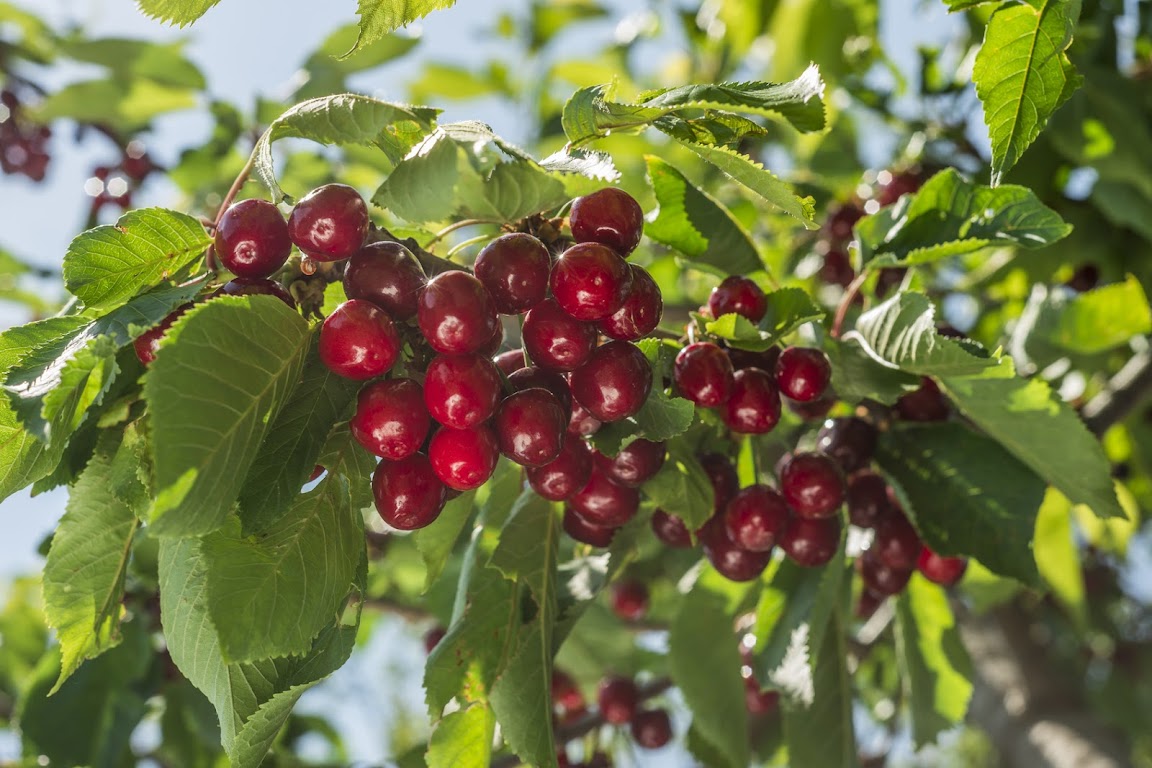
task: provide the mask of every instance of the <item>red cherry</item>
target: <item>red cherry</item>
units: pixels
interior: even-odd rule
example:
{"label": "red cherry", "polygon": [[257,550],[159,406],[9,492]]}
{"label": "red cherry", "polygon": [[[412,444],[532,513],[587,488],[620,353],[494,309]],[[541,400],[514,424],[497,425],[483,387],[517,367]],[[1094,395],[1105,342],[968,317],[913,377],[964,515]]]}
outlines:
{"label": "red cherry", "polygon": [[833,240],[842,241],[851,240],[853,236],[853,228],[855,223],[865,216],[863,208],[855,201],[848,201],[832,209],[826,222],[826,229]]}
{"label": "red cherry", "polygon": [[597,419],[603,422],[614,422],[636,414],[644,404],[652,388],[652,368],[642,351],[631,342],[613,341],[596,349],[585,363],[572,374],[570,382],[573,397]]}
{"label": "red cherry", "polygon": [[935,381],[928,377],[923,377],[919,388],[913,392],[901,396],[897,401],[894,408],[900,418],[907,421],[922,422],[931,422],[947,420],[950,412],[950,408],[948,402],[941,392]]}
{"label": "red cherry", "polygon": [[866,620],[871,617],[880,606],[886,598],[886,596],[875,593],[866,588],[861,591],[853,611],[855,617],[862,620]]}
{"label": "red cherry", "polygon": [[216,229],[214,240],[214,249],[222,265],[238,277],[268,277],[282,268],[291,252],[292,244],[284,217],[276,206],[269,202],[257,199],[247,199],[233,204],[224,212]]}
{"label": "red cherry", "polygon": [[570,213],[570,226],[574,239],[579,243],[593,242],[602,244],[625,256],[632,252],[640,241],[643,230],[643,212],[637,201],[624,190],[609,187],[576,199],[572,205]]}
{"label": "red cherry", "polygon": [[603,679],[598,688],[598,704],[601,714],[605,722],[616,725],[622,725],[628,723],[635,713],[639,702],[639,693],[634,681],[629,678],[614,676]]}
{"label": "red cherry", "polygon": [[824,420],[837,401],[835,396],[827,393],[823,397],[808,403],[804,403],[790,399],[784,399],[788,409],[805,421]]}
{"label": "red cherry", "polygon": [[610,248],[594,243],[576,244],[563,253],[552,268],[549,284],[553,296],[562,309],[576,319],[589,322],[604,319],[618,311],[624,304],[632,285],[632,273],[627,262]]}
{"label": "red cherry", "polygon": [[840,286],[845,289],[855,277],[855,272],[852,266],[850,257],[845,251],[839,248],[832,248],[824,254],[823,263],[819,272],[820,279],[827,284]]}
{"label": "red cherry", "polygon": [[237,277],[222,286],[216,295],[246,296],[251,295],[271,295],[281,300],[292,309],[296,309],[296,302],[286,289],[278,282],[267,278]]}
{"label": "red cherry", "polygon": [[572,371],[584,363],[595,349],[597,336],[595,327],[577,320],[566,313],[554,299],[546,299],[527,313],[522,328],[522,338],[525,350],[535,365],[551,370],[562,371]]}
{"label": "red cherry", "polygon": [[540,467],[550,463],[560,456],[564,440],[568,418],[558,398],[549,391],[539,388],[530,388],[512,394],[501,403],[493,420],[493,424],[498,440],[501,453],[521,466]]}
{"label": "red cherry", "polygon": [[385,461],[380,462],[373,474],[372,486],[376,508],[382,519],[391,527],[402,530],[413,530],[425,527],[438,517],[446,500],[446,489],[434,472],[428,458],[422,454],[416,454],[397,462]]}
{"label": "red cherry", "polygon": [[863,468],[871,462],[878,440],[878,433],[875,427],[860,418],[851,417],[847,418],[830,419],[825,422],[817,436],[816,449],[834,459],[847,474]]}
{"label": "red cherry", "polygon": [[590,478],[592,470],[592,460],[589,447],[583,440],[570,436],[565,440],[557,458],[541,467],[529,467],[526,474],[530,485],[539,496],[552,501],[566,501],[584,488]]}
{"label": "red cherry", "polygon": [[709,532],[702,531],[701,536],[705,554],[712,566],[722,575],[731,581],[742,582],[752,581],[761,575],[771,560],[771,552],[752,552],[740,547],[727,536],[723,528],[723,518],[712,518],[720,524],[718,528],[712,526]]}
{"label": "red cherry", "polygon": [[841,525],[839,517],[817,518],[807,518],[793,517],[782,535],[778,537],[777,543],[791,559],[799,565],[806,567],[814,567],[826,564],[833,558],[839,549],[841,533]]}
{"label": "red cherry", "polygon": [[899,569],[891,567],[882,562],[874,550],[868,549],[856,560],[856,567],[867,590],[879,596],[889,596],[897,594],[905,590],[913,569]]}
{"label": "red cherry", "polygon": [[477,257],[474,266],[474,273],[490,294],[498,311],[505,314],[522,314],[546,298],[551,267],[551,257],[543,243],[534,236],[523,233],[511,233],[500,236],[487,245]]}
{"label": "red cherry", "polygon": [[745,685],[745,702],[747,711],[754,715],[763,715],[776,712],[779,706],[779,692],[772,690],[762,689],[754,677],[747,677],[744,679]]}
{"label": "red cherry", "polygon": [[378,242],[366,245],[351,256],[345,268],[343,283],[345,293],[349,299],[361,299],[372,302],[398,320],[407,320],[417,315],[419,295],[427,280],[424,269],[414,255],[403,245],[393,242]]}
{"label": "red cherry", "polygon": [[401,340],[389,316],[370,302],[359,300],[349,300],[338,306],[322,324],[319,341],[319,356],[330,370],[343,377],[356,380],[370,379],[384,374],[392,367],[400,354]]}
{"label": "red cherry", "polygon": [[514,349],[496,355],[493,360],[497,367],[506,377],[510,377],[514,373],[519,370],[526,367],[526,361],[522,349]]}
{"label": "red cherry", "polygon": [[318,479],[326,472],[326,468],[324,466],[317,464],[314,468],[307,482],[311,483]]}
{"label": "red cherry", "polygon": [[602,426],[602,422],[595,418],[588,410],[578,403],[573,402],[572,415],[568,427],[569,434],[581,437],[589,437],[595,434]]}
{"label": "red cherry", "polygon": [[896,202],[902,195],[914,193],[924,184],[925,174],[915,171],[906,171],[892,174],[889,182],[881,186],[875,197],[882,207]]}
{"label": "red cherry", "polygon": [[877,524],[872,549],[883,564],[898,570],[911,570],[916,566],[922,547],[920,536],[904,514],[890,514]]}
{"label": "red cherry", "polygon": [[790,347],[782,352],[777,363],[776,377],[782,393],[792,399],[802,402],[810,402],[819,399],[827,388],[831,378],[831,365],[826,355],[820,350],[808,348]]}
{"label": "red cherry", "polygon": [[742,276],[729,276],[713,289],[709,297],[708,306],[714,318],[733,313],[743,316],[754,324],[761,322],[767,311],[767,299],[765,293],[754,281]]}
{"label": "red cherry", "polygon": [[363,199],[354,188],[342,184],[327,184],[312,191],[297,203],[288,220],[289,233],[292,240],[302,252],[315,261],[327,262],[343,260],[355,254],[364,243],[370,224],[368,209]]}
{"label": "red cherry", "polygon": [[822,454],[810,453],[800,453],[792,456],[780,473],[780,489],[790,508],[800,517],[815,518],[833,516],[844,500],[846,489],[842,472],[830,458]]}
{"label": "red cherry", "polygon": [[714,492],[714,514],[722,514],[729,502],[739,490],[739,482],[736,470],[729,458],[721,454],[711,453],[700,457],[700,463],[708,476]]}
{"label": "red cherry", "polygon": [[167,332],[177,320],[194,305],[186,304],[175,309],[164,318],[154,327],[146,331],[134,340],[133,345],[135,353],[142,364],[148,366],[154,361],[159,349],[159,344]]}
{"label": "red cherry", "polygon": [[431,421],[420,385],[407,377],[368,384],[359,392],[356,411],[350,422],[350,430],[357,441],[370,452],[385,459],[396,461],[415,454],[423,444],[430,429]]}
{"label": "red cherry", "polygon": [[662,316],[663,304],[661,291],[655,281],[645,269],[631,263],[632,287],[622,307],[611,315],[599,321],[599,329],[605,335],[616,340],[636,341],[648,335],[657,327]]}
{"label": "red cherry", "polygon": [[533,366],[528,366],[515,371],[507,376],[509,387],[514,392],[535,388],[545,389],[555,395],[564,410],[566,427],[571,414],[572,406],[571,391],[567,381],[562,374]]}
{"label": "red cherry", "polygon": [[466,355],[437,355],[428,365],[424,386],[424,401],[430,414],[440,424],[453,429],[469,429],[487,421],[494,413],[500,401],[502,385],[498,370],[491,360],[478,354]]}
{"label": "red cherry", "polygon": [[569,500],[569,505],[587,521],[597,525],[608,527],[617,527],[626,523],[635,515],[639,507],[640,497],[637,490],[614,483],[602,472],[593,467],[589,480],[581,490]]}
{"label": "red cherry", "polygon": [[776,383],[770,375],[764,371],[756,368],[748,368],[735,372],[730,397],[720,407],[720,415],[727,426],[735,432],[747,434],[762,434],[772,431],[779,421],[781,413],[781,399]]}
{"label": "red cherry", "polygon": [[731,394],[734,383],[734,373],[731,361],[720,347],[709,342],[697,342],[687,346],[678,353],[674,366],[674,380],[681,395],[702,407],[716,407],[727,401]]}
{"label": "red cherry", "polygon": [[789,524],[789,512],[783,497],[773,489],[764,485],[753,485],[738,492],[727,505],[724,519],[728,537],[741,548],[755,552],[770,552],[778,537]]}
{"label": "red cherry", "polygon": [[470,274],[460,271],[449,271],[432,278],[420,293],[417,317],[419,328],[431,347],[438,352],[449,354],[467,354],[478,350],[495,335],[499,320],[490,296],[479,281]]}
{"label": "red cherry", "polygon": [[472,429],[458,430],[443,427],[433,435],[428,451],[432,467],[436,475],[447,486],[463,492],[479,487],[490,478],[496,466],[499,456],[497,439],[488,426],[480,426]]}
{"label": "red cherry", "polygon": [[551,699],[555,710],[561,722],[568,722],[583,715],[586,709],[586,703],[585,698],[573,679],[566,673],[560,670],[554,670],[551,679]]}
{"label": "red cherry", "polygon": [[491,358],[497,353],[504,343],[504,331],[503,324],[498,321],[491,337],[481,345],[477,352],[487,358]]}
{"label": "red cherry", "polygon": [[651,750],[662,748],[670,742],[672,735],[672,727],[668,713],[662,709],[652,709],[636,713],[631,722],[631,731],[633,738],[640,747]]}
{"label": "red cherry", "polygon": [[436,647],[443,639],[446,635],[447,631],[444,627],[436,626],[429,630],[424,636],[423,640],[426,654],[431,654]]}
{"label": "red cherry", "polygon": [[649,590],[642,582],[628,580],[617,582],[612,586],[612,605],[614,613],[620,618],[626,621],[639,621],[646,615],[649,602]]}
{"label": "red cherry", "polygon": [[849,518],[853,525],[863,528],[872,528],[883,519],[893,513],[889,500],[887,484],[882,477],[872,471],[862,471],[848,478],[847,501]]}
{"label": "red cherry", "polygon": [[614,482],[630,487],[639,487],[656,474],[663,465],[666,457],[666,446],[664,442],[653,442],[641,437],[620,450],[616,457],[611,458],[598,453],[594,455],[598,465]]}
{"label": "red cherry", "polygon": [[566,533],[574,540],[599,548],[605,548],[609,546],[618,528],[596,524],[587,520],[570,507],[566,507],[563,518],[563,527]]}
{"label": "red cherry", "polygon": [[918,558],[917,569],[928,579],[942,586],[949,587],[958,583],[965,573],[968,563],[967,558],[940,556],[924,545]]}
{"label": "red cherry", "polygon": [[672,548],[691,548],[692,544],[691,535],[683,520],[660,509],[656,509],[651,519],[651,526],[654,533],[661,542]]}

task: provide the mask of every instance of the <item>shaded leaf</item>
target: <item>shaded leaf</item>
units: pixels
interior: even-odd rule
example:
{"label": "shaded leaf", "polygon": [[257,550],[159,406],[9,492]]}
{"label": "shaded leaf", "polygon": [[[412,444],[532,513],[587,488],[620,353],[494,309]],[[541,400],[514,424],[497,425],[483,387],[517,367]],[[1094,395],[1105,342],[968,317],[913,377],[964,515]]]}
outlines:
{"label": "shaded leaf", "polygon": [[714,165],[726,175],[754,192],[768,202],[797,219],[808,229],[818,229],[815,219],[815,202],[811,196],[802,197],[795,193],[791,185],[774,175],[760,164],[747,156],[726,148],[679,142],[684,146]]}
{"label": "shaded leaf", "polygon": [[812,684],[813,698],[806,705],[792,701],[785,705],[783,715],[784,730],[790,765],[798,766],[818,766],[830,768],[854,768],[858,763],[852,715],[852,685],[846,665],[848,656],[845,642],[843,625],[838,616],[834,616],[822,644],[814,655]]}

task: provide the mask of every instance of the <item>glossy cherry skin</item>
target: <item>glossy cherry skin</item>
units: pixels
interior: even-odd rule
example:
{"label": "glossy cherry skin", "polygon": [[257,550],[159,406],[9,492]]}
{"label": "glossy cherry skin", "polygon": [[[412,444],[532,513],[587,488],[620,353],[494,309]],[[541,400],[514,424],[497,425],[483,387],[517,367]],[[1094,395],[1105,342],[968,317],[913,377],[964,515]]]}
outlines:
{"label": "glossy cherry skin", "polygon": [[806,567],[814,567],[826,564],[833,558],[839,549],[841,533],[841,524],[838,517],[818,518],[807,518],[793,517],[785,531],[778,539],[778,544],[796,564]]}
{"label": "glossy cherry skin", "polygon": [[846,490],[844,477],[838,466],[826,455],[814,453],[799,453],[792,456],[780,473],[780,491],[791,509],[800,517],[816,518],[833,516],[844,500]]}
{"label": "glossy cherry skin", "polygon": [[530,487],[540,496],[551,501],[566,501],[586,486],[591,475],[593,464],[590,450],[585,441],[569,436],[564,442],[559,455],[552,461],[542,466],[528,468],[526,473]]}
{"label": "glossy cherry skin", "polygon": [[597,432],[602,427],[602,422],[594,417],[588,410],[578,403],[573,402],[572,415],[569,423],[568,430],[569,434],[581,437],[589,437]]}
{"label": "glossy cherry skin", "polygon": [[782,393],[792,399],[802,402],[810,402],[819,399],[827,388],[831,379],[831,365],[826,355],[820,350],[810,348],[790,347],[782,352],[777,362],[776,373],[777,382]]}
{"label": "glossy cherry skin", "polygon": [[328,368],[338,375],[355,380],[364,380],[383,375],[391,368],[400,355],[401,341],[392,321],[385,312],[369,302],[358,300],[349,300],[338,306],[322,324],[319,340],[319,356]]}
{"label": "glossy cherry skin", "polygon": [[874,426],[859,418],[844,418],[830,419],[825,422],[817,436],[816,449],[834,459],[846,473],[852,473],[867,466],[871,462],[877,446],[878,433]]}
{"label": "glossy cherry skin", "polygon": [[557,397],[549,391],[539,388],[529,388],[512,394],[501,402],[493,420],[493,424],[501,453],[521,466],[540,467],[552,462],[560,456],[565,436],[568,417]]}
{"label": "glossy cherry skin", "polygon": [[627,580],[613,583],[611,594],[613,612],[620,618],[626,621],[638,621],[644,618],[647,612],[649,603],[649,590],[642,582]]}
{"label": "glossy cherry skin", "polygon": [[563,310],[578,320],[590,322],[604,319],[612,315],[623,306],[631,289],[633,276],[628,263],[610,248],[594,243],[584,243],[573,246],[563,253],[552,268],[549,284],[553,296]]}
{"label": "glossy cherry skin", "polygon": [[713,289],[709,297],[708,306],[714,318],[719,318],[726,314],[739,314],[755,324],[762,320],[767,310],[767,301],[765,293],[755,282],[745,277],[732,275],[726,278],[719,285]]}
{"label": "glossy cherry skin", "polygon": [[414,255],[403,245],[393,242],[379,242],[365,245],[350,258],[345,268],[343,284],[347,298],[367,300],[383,309],[396,320],[408,320],[417,314],[419,296],[427,281],[425,271]]}
{"label": "glossy cherry skin", "polygon": [[640,438],[621,449],[615,457],[609,457],[596,453],[594,457],[599,467],[615,482],[630,487],[639,487],[656,474],[664,464],[666,456],[666,446],[664,442],[655,442]]}
{"label": "glossy cherry skin", "polygon": [[639,702],[639,692],[633,680],[629,678],[614,676],[603,679],[598,688],[598,704],[601,714],[605,722],[616,725],[622,725],[628,723],[635,713]]}
{"label": "glossy cherry skin", "polygon": [[551,267],[551,256],[542,242],[534,236],[524,233],[510,233],[498,237],[486,246],[477,257],[473,269],[475,275],[490,293],[498,312],[506,314],[522,314],[546,298]]}
{"label": "glossy cherry skin", "polygon": [[949,587],[958,583],[965,573],[968,563],[967,558],[940,556],[924,545],[918,558],[917,568],[924,577],[942,586]]}
{"label": "glossy cherry skin", "polygon": [[604,527],[618,527],[628,522],[636,513],[639,507],[640,496],[638,491],[612,482],[605,474],[594,467],[585,486],[569,500],[569,505],[587,521]]}
{"label": "glossy cherry skin", "polygon": [[413,379],[401,378],[367,384],[358,394],[356,411],[350,422],[350,430],[357,441],[370,452],[385,459],[396,461],[417,453],[426,439],[431,426],[431,418],[425,405],[422,389]]}
{"label": "glossy cherry skin", "polygon": [[526,361],[522,349],[514,349],[496,355],[493,360],[499,370],[507,377],[511,376],[515,372],[526,367]]}
{"label": "glossy cherry skin", "polygon": [[154,361],[159,349],[159,344],[167,332],[177,320],[194,305],[189,303],[178,307],[161,320],[159,324],[146,331],[134,340],[133,345],[137,357],[143,365],[148,366]]}
{"label": "glossy cherry skin", "polygon": [[507,376],[509,388],[514,392],[535,388],[541,388],[547,390],[556,396],[564,410],[566,424],[571,415],[572,407],[572,398],[571,391],[566,378],[562,374],[533,366],[528,366],[515,371]]}
{"label": "glossy cherry skin", "polygon": [[443,427],[434,434],[429,444],[429,458],[434,472],[446,486],[461,491],[471,490],[480,486],[491,477],[499,458],[498,442],[491,429],[486,426],[480,426],[472,429],[458,430]]}
{"label": "glossy cherry skin", "polygon": [[900,418],[907,421],[924,422],[944,421],[948,418],[950,410],[948,402],[936,384],[931,378],[923,377],[919,388],[913,392],[901,396],[897,401],[894,408]]}
{"label": "glossy cherry skin", "polygon": [[653,278],[644,268],[631,263],[629,267],[632,274],[632,286],[623,305],[611,315],[599,321],[599,330],[605,335],[616,340],[636,341],[648,335],[658,326],[662,316],[663,304],[661,291]]}
{"label": "glossy cherry skin", "polygon": [[709,342],[696,342],[685,347],[677,355],[674,366],[674,380],[681,395],[702,407],[716,407],[726,402],[731,395],[734,382],[734,373],[731,361],[720,347]]}
{"label": "glossy cherry skin", "polygon": [[662,709],[651,709],[636,713],[631,722],[631,732],[634,740],[642,748],[652,750],[661,748],[667,745],[672,737],[672,730],[671,721],[667,712]]}
{"label": "glossy cherry skin", "polygon": [[569,218],[571,230],[575,240],[580,243],[593,242],[603,244],[625,257],[632,252],[640,241],[643,230],[643,212],[638,202],[624,190],[609,187],[575,200],[572,205]]}
{"label": "glossy cherry skin", "polygon": [[278,282],[267,278],[236,277],[222,286],[216,295],[244,296],[255,295],[270,295],[279,299],[292,309],[296,309],[297,305],[290,293]]}
{"label": "glossy cherry skin", "polygon": [[438,517],[446,501],[446,489],[434,472],[427,457],[422,454],[416,454],[397,462],[385,461],[380,462],[373,474],[372,485],[376,508],[382,519],[391,527],[402,530],[413,530],[425,527]]}
{"label": "glossy cherry skin", "polygon": [[285,219],[277,207],[269,202],[257,199],[246,199],[231,205],[224,213],[217,227],[214,238],[214,250],[222,265],[237,277],[268,277],[282,268],[291,252],[292,244]]}
{"label": "glossy cherry skin", "polygon": [[721,518],[714,518],[720,522],[717,534],[701,534],[705,555],[714,568],[722,575],[731,581],[740,582],[752,581],[761,575],[771,560],[771,552],[754,552],[741,548],[725,534]]}
{"label": "glossy cherry skin", "polygon": [[781,415],[781,401],[779,391],[773,378],[766,372],[757,368],[748,368],[735,372],[730,396],[718,409],[725,424],[734,432],[746,434],[762,434],[772,431],[778,423]]}
{"label": "glossy cherry skin", "polygon": [[727,505],[724,520],[728,537],[741,548],[755,552],[770,552],[777,538],[787,527],[790,515],[783,497],[773,489],[765,485],[753,485],[738,492]]}
{"label": "glossy cherry skin", "polygon": [[342,184],[327,184],[312,191],[297,203],[287,221],[290,237],[300,250],[316,261],[327,262],[343,260],[355,254],[363,244],[368,232],[370,221],[367,207],[363,199],[354,188]]}
{"label": "glossy cherry skin", "polygon": [[893,513],[893,509],[889,501],[887,484],[881,476],[872,471],[861,471],[851,476],[848,481],[847,490],[847,502],[849,517],[852,524],[862,528],[873,528],[882,520]]}
{"label": "glossy cherry skin", "polygon": [[779,692],[761,688],[759,682],[753,677],[745,677],[745,702],[747,711],[753,715],[763,715],[775,712],[779,709]]}
{"label": "glossy cherry skin", "polygon": [[600,525],[589,521],[569,506],[565,510],[562,523],[564,531],[574,540],[599,548],[609,547],[618,527]]}
{"label": "glossy cherry skin", "polygon": [[584,363],[596,347],[597,334],[594,326],[577,320],[565,312],[554,299],[546,299],[527,313],[522,328],[522,338],[525,350],[533,363],[546,369],[565,372],[574,370]]}
{"label": "glossy cherry skin", "polygon": [[875,537],[871,549],[876,552],[876,556],[886,565],[892,568],[902,570],[910,570],[916,567],[922,547],[922,542],[919,535],[906,516],[902,514],[891,514],[878,523],[875,530]]}
{"label": "glossy cherry skin", "polygon": [[454,270],[437,275],[428,282],[419,295],[417,320],[421,333],[435,351],[448,354],[468,354],[479,350],[496,333],[499,319],[489,293],[476,278],[466,272]]}
{"label": "glossy cherry skin", "polygon": [[598,420],[609,423],[623,419],[636,414],[644,404],[651,390],[653,377],[651,365],[641,350],[630,342],[613,341],[596,349],[585,363],[571,375],[570,384],[574,398]]}
{"label": "glossy cherry skin", "polygon": [[503,325],[499,320],[491,337],[481,345],[476,352],[488,358],[493,358],[503,345],[505,337]]}
{"label": "glossy cherry skin", "polygon": [[890,567],[880,560],[873,549],[868,549],[856,560],[856,567],[867,590],[879,596],[889,596],[898,594],[904,590],[907,585],[913,569],[899,569]]}
{"label": "glossy cherry skin", "polygon": [[723,514],[730,500],[735,496],[739,489],[739,482],[736,470],[730,459],[722,454],[711,453],[700,457],[700,463],[708,476],[714,492],[714,514]]}
{"label": "glossy cherry skin", "polygon": [[437,355],[428,365],[423,391],[424,401],[428,411],[437,422],[452,429],[468,429],[487,421],[495,412],[501,398],[502,382],[497,368],[491,360],[478,354],[466,355]]}
{"label": "glossy cherry skin", "polygon": [[656,537],[667,546],[674,548],[691,548],[692,544],[690,532],[681,518],[670,514],[661,509],[656,509],[651,519],[651,527]]}

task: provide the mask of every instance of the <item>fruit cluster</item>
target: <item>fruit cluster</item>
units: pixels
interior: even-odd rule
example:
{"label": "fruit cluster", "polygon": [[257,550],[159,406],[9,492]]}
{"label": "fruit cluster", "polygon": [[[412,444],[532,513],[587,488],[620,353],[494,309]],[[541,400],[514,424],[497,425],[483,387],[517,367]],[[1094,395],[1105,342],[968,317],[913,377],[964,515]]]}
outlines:
{"label": "fruit cluster", "polygon": [[134,140],[125,147],[121,159],[114,165],[101,165],[94,168],[91,176],[85,184],[84,189],[91,198],[89,217],[95,221],[103,209],[109,206],[123,211],[131,208],[133,188],[141,183],[157,169],[142,143]]}
{"label": "fruit cluster", "polygon": [[38,183],[44,179],[50,158],[46,145],[51,135],[51,129],[47,126],[28,119],[19,98],[15,92],[6,89],[0,92],[0,170],[9,175],[21,174]]}

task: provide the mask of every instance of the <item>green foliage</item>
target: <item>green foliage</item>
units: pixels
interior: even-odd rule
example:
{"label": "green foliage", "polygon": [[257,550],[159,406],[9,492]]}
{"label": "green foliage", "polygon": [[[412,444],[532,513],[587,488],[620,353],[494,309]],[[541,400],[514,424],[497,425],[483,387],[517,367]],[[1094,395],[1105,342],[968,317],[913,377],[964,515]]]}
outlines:
{"label": "green foliage", "polygon": [[436,10],[448,8],[455,4],[456,0],[358,0],[358,13],[360,20],[360,33],[353,48],[347,53],[350,55],[382,39],[386,34],[415,21]]}
{"label": "green foliage", "polygon": [[218,4],[221,0],[137,0],[137,4],[141,11],[152,18],[182,27],[193,23],[214,6]]}
{"label": "green foliage", "polygon": [[1152,332],[1152,312],[1140,282],[1131,276],[1123,282],[1114,283],[1074,296],[1059,290],[1050,290],[1041,285],[1036,285],[1014,335],[1023,340],[1023,345],[1029,356],[1047,361],[1066,354],[1079,355],[1101,354],[1121,346],[1134,337]]}
{"label": "green foliage", "polygon": [[757,327],[745,317],[734,313],[725,315],[704,324],[708,333],[726,341],[730,347],[756,351],[764,351],[778,344],[805,323],[821,320],[825,314],[805,291],[794,288],[784,288],[766,294],[767,312]]}
{"label": "green foliage", "polygon": [[659,472],[645,484],[644,491],[653,504],[683,519],[689,530],[694,531],[704,524],[711,515],[714,507],[714,492],[707,475],[692,451],[685,449],[680,443],[673,443],[669,448],[668,457]]}
{"label": "green foliage", "polygon": [[811,656],[812,671],[801,696],[795,698],[784,709],[784,732],[790,758],[796,765],[842,766],[849,768],[858,764],[852,716],[852,683],[846,666],[847,660],[843,630],[839,618],[834,618],[831,631],[825,632],[822,643]]}

